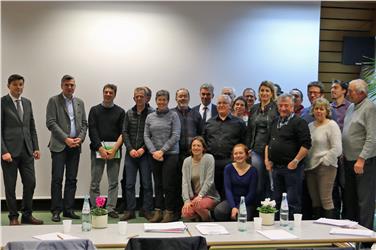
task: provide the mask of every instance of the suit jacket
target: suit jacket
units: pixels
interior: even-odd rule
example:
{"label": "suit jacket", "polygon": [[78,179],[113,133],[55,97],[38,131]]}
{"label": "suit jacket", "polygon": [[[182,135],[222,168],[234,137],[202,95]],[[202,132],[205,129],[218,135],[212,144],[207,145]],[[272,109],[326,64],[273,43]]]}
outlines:
{"label": "suit jacket", "polygon": [[16,107],[12,99],[9,95],[1,97],[1,150],[2,154],[9,153],[14,157],[20,156],[23,148],[23,140],[25,143],[28,154],[32,155],[34,151],[39,150],[38,140],[37,135],[33,114],[31,102],[27,98],[21,97],[21,100],[23,108],[23,120],[20,119],[17,112]]}
{"label": "suit jacket", "polygon": [[[70,131],[70,121],[66,105],[65,100],[62,93],[61,94],[51,97],[48,102],[46,113],[46,126],[51,132],[49,147],[52,152],[60,152],[64,150],[66,146],[65,139],[69,137]],[[83,143],[86,135],[88,125],[83,101],[77,97],[73,97],[73,107],[75,119],[76,133],[77,131],[76,137],[80,138]]]}
{"label": "suit jacket", "polygon": [[[211,103],[210,105],[212,105],[211,110],[211,117],[213,117],[217,115],[218,114],[217,110],[217,106],[216,105]],[[200,104],[196,106],[191,109],[198,111],[196,112],[200,113],[200,105],[202,104]]]}

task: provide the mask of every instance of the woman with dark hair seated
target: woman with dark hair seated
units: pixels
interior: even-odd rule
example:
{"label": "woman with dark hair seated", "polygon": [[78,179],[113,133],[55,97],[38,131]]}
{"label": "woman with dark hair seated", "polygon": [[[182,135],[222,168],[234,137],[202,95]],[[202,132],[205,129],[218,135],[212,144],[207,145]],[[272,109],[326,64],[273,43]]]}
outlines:
{"label": "woman with dark hair seated", "polygon": [[216,206],[214,212],[216,220],[223,221],[236,220],[239,210],[240,197],[244,195],[247,209],[247,219],[252,220],[254,215],[256,199],[256,192],[258,176],[256,168],[254,167],[246,161],[249,157],[248,148],[243,144],[238,144],[234,146],[232,154],[233,162],[227,165],[224,170],[224,184],[226,199]]}
{"label": "woman with dark hair seated", "polygon": [[182,168],[182,196],[184,203],[182,210],[182,216],[184,220],[199,221],[210,221],[210,212],[220,200],[220,196],[215,188],[214,181],[214,157],[210,154],[206,153],[207,147],[205,142],[201,135],[193,138],[190,147],[191,155],[184,160]]}

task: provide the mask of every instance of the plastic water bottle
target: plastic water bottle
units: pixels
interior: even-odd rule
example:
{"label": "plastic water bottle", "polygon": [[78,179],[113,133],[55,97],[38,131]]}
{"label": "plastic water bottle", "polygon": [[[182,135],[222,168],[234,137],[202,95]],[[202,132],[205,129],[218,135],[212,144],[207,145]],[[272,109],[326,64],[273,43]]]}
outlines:
{"label": "plastic water bottle", "polygon": [[247,218],[247,211],[246,207],[245,200],[244,196],[241,196],[240,201],[239,207],[238,220],[238,230],[242,232],[243,232],[247,230],[246,226]]}
{"label": "plastic water bottle", "polygon": [[90,211],[89,196],[86,194],[84,198],[84,202],[83,205],[81,218],[82,222],[82,231],[84,232],[91,231],[91,218]]}
{"label": "plastic water bottle", "polygon": [[280,210],[280,226],[285,227],[287,227],[289,223],[289,210],[287,197],[287,193],[283,193],[282,196],[282,200]]}

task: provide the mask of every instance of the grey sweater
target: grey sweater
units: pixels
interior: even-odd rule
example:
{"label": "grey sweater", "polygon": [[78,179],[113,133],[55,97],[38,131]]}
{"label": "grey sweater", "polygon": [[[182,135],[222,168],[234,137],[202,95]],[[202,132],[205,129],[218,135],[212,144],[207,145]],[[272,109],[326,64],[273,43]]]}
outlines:
{"label": "grey sweater", "polygon": [[154,153],[155,151],[162,150],[166,154],[179,154],[179,145],[180,133],[181,127],[179,118],[176,112],[171,111],[168,109],[161,112],[157,110],[156,112],[151,113],[146,117],[144,133],[144,141],[150,153]]}
{"label": "grey sweater", "polygon": [[359,157],[366,159],[372,158],[376,156],[376,130],[375,126],[376,122],[376,105],[372,101],[367,98],[366,97],[363,101],[357,104],[351,104],[348,109],[345,116],[342,138],[343,144],[343,153],[347,160],[351,161],[355,161]]}
{"label": "grey sweater", "polygon": [[[198,195],[203,196],[207,196],[219,202],[220,198],[219,194],[215,188],[214,179],[214,171],[215,167],[214,162],[214,158],[211,154],[205,153],[200,162],[200,183],[201,189]],[[182,170],[182,197],[184,202],[189,201],[195,197],[193,192],[191,180],[192,174],[192,157],[190,156],[185,159],[183,163]]]}

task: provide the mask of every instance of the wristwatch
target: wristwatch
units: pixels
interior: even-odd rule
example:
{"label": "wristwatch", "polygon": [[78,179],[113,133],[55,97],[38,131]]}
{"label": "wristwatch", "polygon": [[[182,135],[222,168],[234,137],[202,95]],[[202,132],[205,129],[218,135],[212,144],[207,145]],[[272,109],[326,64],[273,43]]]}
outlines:
{"label": "wristwatch", "polygon": [[295,158],[294,160],[293,158],[293,162],[294,162],[298,165],[299,164],[299,160]]}

